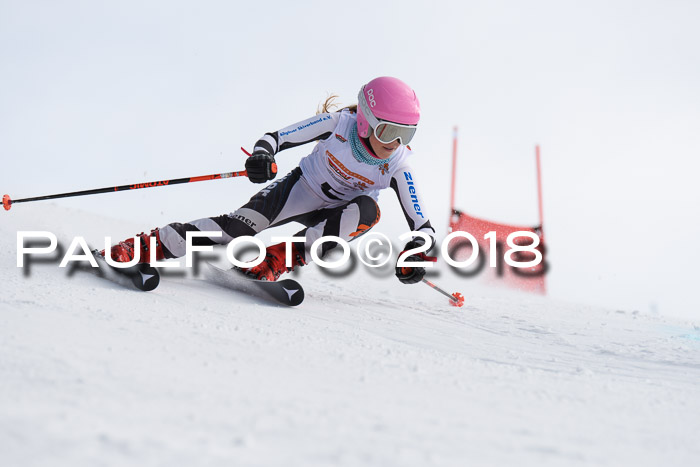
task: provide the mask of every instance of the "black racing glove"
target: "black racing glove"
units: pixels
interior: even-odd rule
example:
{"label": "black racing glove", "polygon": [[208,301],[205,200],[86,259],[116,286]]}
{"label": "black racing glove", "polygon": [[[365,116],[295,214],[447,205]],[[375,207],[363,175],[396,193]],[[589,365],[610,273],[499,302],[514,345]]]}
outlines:
{"label": "black racing glove", "polygon": [[245,166],[249,180],[254,183],[264,183],[275,178],[277,171],[277,166],[273,156],[265,152],[255,152],[245,161]]}
{"label": "black racing glove", "polygon": [[[412,267],[398,267],[397,265],[395,273],[400,282],[407,284],[414,284],[420,282],[423,278],[426,272],[425,267],[420,266]],[[428,261],[433,262],[437,261],[437,258],[428,256],[422,252],[405,257],[405,262],[419,262]],[[399,257],[405,252],[418,247],[424,245],[423,239],[413,240],[408,242]]]}

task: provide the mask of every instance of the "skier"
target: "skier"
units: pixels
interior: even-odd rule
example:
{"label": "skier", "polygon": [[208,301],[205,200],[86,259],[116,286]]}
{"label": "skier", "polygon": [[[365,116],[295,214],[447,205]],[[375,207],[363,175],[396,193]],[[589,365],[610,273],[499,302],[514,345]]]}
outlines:
{"label": "skier", "polygon": [[[246,161],[245,166],[250,182],[264,183],[276,178],[275,156],[282,150],[318,140],[312,152],[302,159],[298,167],[258,192],[244,205],[233,213],[182,223],[173,223],[139,236],[140,262],[149,262],[149,237],[156,237],[156,260],[181,257],[185,254],[186,231],[221,231],[220,237],[196,237],[192,239],[194,245],[225,244],[240,236],[253,236],[265,229],[295,221],[306,227],[295,236],[305,237],[306,241],[293,243],[291,247],[292,268],[286,268],[286,244],[282,243],[267,247],[265,259],[258,265],[244,270],[247,275],[259,280],[275,281],[284,273],[306,264],[310,257],[310,247],[319,237],[331,235],[350,241],[371,229],[379,220],[380,212],[377,201],[379,191],[390,186],[397,194],[410,229],[428,234],[434,247],[434,233],[420,197],[420,190],[407,160],[412,151],[407,146],[415,134],[420,115],[419,102],[413,90],[398,78],[379,77],[364,85],[359,92],[358,104],[332,113],[329,109],[332,97],[327,100],[320,114],[271,133],[267,133],[256,142],[252,154]],[[134,259],[134,244],[132,238],[111,247],[111,256],[115,261],[128,262]],[[424,267],[396,268],[396,275],[401,282],[409,284],[420,282],[425,273]],[[326,241],[320,249],[319,257],[326,255],[338,243]],[[405,246],[404,251],[424,244],[423,238],[415,237]],[[407,257],[407,261],[431,260],[422,253]]]}

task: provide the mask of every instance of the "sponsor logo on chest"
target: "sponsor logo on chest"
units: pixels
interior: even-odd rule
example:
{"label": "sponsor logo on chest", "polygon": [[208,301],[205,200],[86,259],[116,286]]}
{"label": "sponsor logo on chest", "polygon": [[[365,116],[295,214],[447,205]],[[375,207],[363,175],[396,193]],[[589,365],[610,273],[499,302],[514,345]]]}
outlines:
{"label": "sponsor logo on chest", "polygon": [[361,174],[355,172],[347,167],[334,155],[330,151],[326,150],[327,162],[329,170],[335,175],[344,181],[351,182],[355,181],[350,185],[357,189],[363,190],[370,186],[376,185],[374,181]]}

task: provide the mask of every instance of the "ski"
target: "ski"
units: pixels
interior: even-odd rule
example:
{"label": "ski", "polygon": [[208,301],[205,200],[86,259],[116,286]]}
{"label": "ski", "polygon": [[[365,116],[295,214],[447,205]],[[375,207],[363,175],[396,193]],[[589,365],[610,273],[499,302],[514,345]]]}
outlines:
{"label": "ski", "polygon": [[98,250],[92,250],[93,255],[97,261],[99,268],[92,267],[82,268],[98,276],[128,288],[134,287],[139,290],[144,291],[152,291],[159,285],[160,279],[160,275],[157,269],[146,263],[137,264],[128,268],[117,268],[108,264]]}
{"label": "ski", "polygon": [[230,289],[246,293],[250,295],[270,301],[288,306],[296,306],[302,303],[304,299],[304,291],[301,285],[297,282],[291,279],[286,279],[274,282],[257,280],[246,276],[241,272],[234,268],[225,270],[217,267],[209,263],[204,263],[203,275],[205,279],[220,286]]}

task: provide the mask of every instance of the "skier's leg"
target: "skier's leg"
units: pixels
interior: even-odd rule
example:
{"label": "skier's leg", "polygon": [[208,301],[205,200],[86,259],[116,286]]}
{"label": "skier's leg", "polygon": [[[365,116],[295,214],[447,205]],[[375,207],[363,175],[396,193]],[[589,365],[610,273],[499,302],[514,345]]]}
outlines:
{"label": "skier's leg", "polygon": [[192,238],[191,243],[196,246],[209,246],[217,244],[225,244],[240,236],[247,235],[254,235],[259,232],[252,226],[247,224],[242,220],[235,218],[230,214],[200,219],[184,223],[171,223],[159,229],[159,235],[165,258],[177,258],[185,255],[187,232],[218,232],[220,236],[197,236]]}
{"label": "skier's leg", "polygon": [[200,219],[186,223],[172,223],[160,229],[160,238],[164,248],[164,253],[166,258],[182,257],[185,253],[187,232],[211,231],[220,233],[220,236],[202,237],[193,237],[192,244],[198,246],[208,246],[216,244],[227,244],[235,238],[242,236],[253,236],[265,229],[273,222],[288,205],[300,204],[299,196],[295,194],[302,171],[297,167],[285,176],[266,186],[252,197],[247,203],[237,210],[231,213],[219,216]]}
{"label": "skier's leg", "polygon": [[[303,242],[294,242],[291,247],[291,267],[286,267],[286,244],[282,243],[268,247],[265,260],[257,266],[250,268],[246,271],[248,275],[257,279],[275,281],[285,272],[292,271],[295,267],[307,264],[312,244],[319,238],[325,236],[336,236],[347,241],[352,241],[370,229],[379,221],[380,211],[376,202],[370,196],[359,196],[348,203],[337,207],[317,210],[293,219],[308,226],[296,235],[307,239]],[[318,257],[323,257],[338,244],[334,242],[326,242],[322,246]]]}
{"label": "skier's leg", "polygon": [[[315,241],[324,236],[335,236],[349,242],[357,238],[372,228],[380,219],[380,210],[375,200],[368,196],[362,195],[342,206],[319,211],[310,215],[305,219],[298,220],[308,227],[297,234],[297,236],[303,236],[307,239],[299,247],[303,252],[304,261],[309,259],[311,247]],[[339,244],[333,242],[324,242],[317,255],[322,258]]]}
{"label": "skier's leg", "polygon": [[[205,231],[218,232],[219,236],[199,236],[191,238],[194,246],[209,246],[217,244],[226,244],[235,238],[246,235],[253,236],[268,227],[274,222],[278,224],[290,221],[298,214],[313,211],[318,208],[319,199],[308,196],[306,184],[298,183],[302,175],[301,169],[296,168],[284,177],[268,185],[257,193],[243,206],[235,212],[219,216],[199,219],[185,223],[171,223],[159,229],[154,229],[148,234],[140,234],[141,262],[147,262],[150,257],[148,250],[149,237],[155,237],[157,246],[156,255],[157,260],[185,256],[187,232],[200,232]],[[111,256],[117,261],[127,262],[134,258],[134,242],[129,239],[112,247]]]}
{"label": "skier's leg", "polygon": [[[186,238],[187,232],[199,232],[203,231],[220,232],[220,236],[192,237],[192,244],[199,246],[219,244],[229,242],[234,238],[243,235],[253,235],[257,233],[252,227],[239,220],[232,218],[230,214],[220,216],[200,219],[186,223],[171,223],[159,229],[153,229],[149,234],[143,233],[136,236],[140,249],[140,262],[150,262],[149,248],[151,236],[156,238],[156,260],[176,258],[186,255]],[[128,239],[115,245],[111,249],[111,256],[115,261],[127,262],[133,259],[135,247],[132,239]]]}

